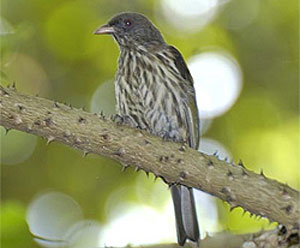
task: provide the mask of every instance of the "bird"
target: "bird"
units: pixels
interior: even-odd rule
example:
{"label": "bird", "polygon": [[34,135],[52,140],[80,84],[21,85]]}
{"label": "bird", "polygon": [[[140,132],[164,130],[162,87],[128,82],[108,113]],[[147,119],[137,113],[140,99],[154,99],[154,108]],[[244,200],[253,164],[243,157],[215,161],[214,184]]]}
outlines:
{"label": "bird", "polygon": [[[114,82],[115,86],[116,108],[118,114],[132,126],[140,128],[160,137],[178,142],[184,142],[191,148],[198,149],[200,136],[199,129],[200,125],[193,79],[181,53],[174,46],[167,44],[158,28],[143,14],[132,12],[123,12],[115,15],[105,24],[96,29],[94,34],[99,35],[107,34],[112,36],[120,48],[120,54],[118,62],[118,67]],[[200,238],[194,197],[192,188],[173,183],[170,187],[174,207],[177,237],[178,245],[183,246],[187,240],[200,244]]]}

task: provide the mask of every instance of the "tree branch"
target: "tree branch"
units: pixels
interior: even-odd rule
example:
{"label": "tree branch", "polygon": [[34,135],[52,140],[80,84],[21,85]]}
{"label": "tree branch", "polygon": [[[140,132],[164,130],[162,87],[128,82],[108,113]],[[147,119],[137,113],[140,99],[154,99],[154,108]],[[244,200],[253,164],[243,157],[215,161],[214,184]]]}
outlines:
{"label": "tree branch", "polygon": [[4,88],[0,86],[0,108],[1,114],[0,125],[8,129],[12,128],[43,137],[49,141],[56,141],[81,150],[87,153],[93,153],[120,161],[124,166],[131,165],[139,169],[153,173],[169,184],[177,183],[196,188],[211,194],[229,203],[232,208],[240,206],[245,210],[257,215],[265,217],[272,221],[276,221],[289,227],[300,227],[300,193],[286,185],[267,178],[262,174],[257,174],[246,169],[241,163],[237,165],[219,160],[216,156],[204,154],[188,147],[184,144],[165,141],[144,131],[126,126],[107,119],[102,115],[94,114],[62,104],[38,97],[20,94],[13,88]]}

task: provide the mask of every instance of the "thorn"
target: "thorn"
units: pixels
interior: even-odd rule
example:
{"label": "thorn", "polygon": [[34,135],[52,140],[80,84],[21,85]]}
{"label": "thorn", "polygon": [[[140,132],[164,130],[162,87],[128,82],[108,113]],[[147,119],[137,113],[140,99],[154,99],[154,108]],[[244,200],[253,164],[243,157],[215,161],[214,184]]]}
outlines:
{"label": "thorn", "polygon": [[105,140],[107,140],[109,138],[108,134],[102,134],[104,135],[99,135]]}
{"label": "thorn", "polygon": [[247,211],[243,209],[242,217],[243,216],[247,213]]}
{"label": "thorn", "polygon": [[25,110],[26,109],[22,106],[18,104],[17,105],[17,106],[20,112],[24,112]]}
{"label": "thorn", "polygon": [[182,171],[181,171],[179,175],[179,179],[180,181],[184,181],[185,180],[187,176],[186,172]]}
{"label": "thorn", "polygon": [[47,145],[48,145],[56,139],[52,136],[49,136],[47,139]]}
{"label": "thorn", "polygon": [[15,123],[17,125],[22,124],[20,123],[24,123],[23,122],[19,115],[15,116],[14,124]]}
{"label": "thorn", "polygon": [[12,129],[10,128],[5,128],[5,135],[9,134],[7,133]]}
{"label": "thorn", "polygon": [[217,149],[213,154],[213,156],[216,156],[217,158]]}
{"label": "thorn", "polygon": [[242,175],[244,179],[248,178],[248,175],[244,169],[242,171]]}
{"label": "thorn", "polygon": [[30,124],[27,125],[27,130],[30,131],[32,130],[32,125]]}
{"label": "thorn", "polygon": [[83,153],[83,157],[85,157],[90,153],[88,151],[84,151]]}
{"label": "thorn", "polygon": [[210,159],[207,164],[209,168],[210,167],[213,167],[214,165],[212,161]]}
{"label": "thorn", "polygon": [[244,166],[242,160],[240,159],[238,163],[238,166],[240,166],[244,168],[246,167]]}
{"label": "thorn", "polygon": [[38,126],[41,125],[41,121],[39,120],[37,120],[33,123]]}
{"label": "thorn", "polygon": [[78,122],[81,123],[81,124],[86,122],[86,121],[83,117],[79,116]]}
{"label": "thorn", "polygon": [[220,192],[224,194],[228,194],[229,192],[229,190],[225,187],[223,187]]}
{"label": "thorn", "polygon": [[105,118],[103,111],[101,110],[98,115],[100,119],[104,120]]}
{"label": "thorn", "polygon": [[234,179],[233,174],[230,170],[228,170],[227,175],[229,180],[232,181]]}
{"label": "thorn", "polygon": [[135,172],[138,172],[140,169],[137,165],[135,168]]}
{"label": "thorn", "polygon": [[183,143],[179,149],[179,151],[184,152],[186,149],[186,145],[184,144]]}
{"label": "thorn", "polygon": [[125,154],[125,149],[122,147],[118,149],[115,153],[115,155],[116,155],[120,157]]}
{"label": "thorn", "polygon": [[158,178],[158,176],[156,175],[154,175],[154,182],[156,182]]}
{"label": "thorn", "polygon": [[285,226],[281,225],[280,224],[279,229],[278,235],[282,236],[287,233],[287,230]]}
{"label": "thorn", "polygon": [[47,117],[49,118],[44,119],[45,124],[48,128],[49,127],[54,124],[51,118],[52,117]]}
{"label": "thorn", "polygon": [[16,90],[16,86],[15,82],[13,82],[11,88],[15,90]]}
{"label": "thorn", "polygon": [[0,89],[3,96],[9,96],[9,93],[3,88]]}
{"label": "thorn", "polygon": [[77,137],[76,136],[74,143],[76,145],[82,143],[81,139]]}
{"label": "thorn", "polygon": [[57,102],[54,102],[53,105],[54,108],[59,108],[59,106]]}
{"label": "thorn", "polygon": [[260,172],[260,177],[261,175],[264,179],[265,177],[265,176],[263,172],[263,169],[261,169]]}
{"label": "thorn", "polygon": [[65,135],[63,136],[67,138],[71,136],[71,132],[68,130],[66,130],[63,135]]}
{"label": "thorn", "polygon": [[149,177],[149,171],[145,171],[146,176]]}
{"label": "thorn", "polygon": [[286,214],[289,215],[290,215],[293,208],[292,205],[289,205],[283,208],[280,209],[285,210]]}
{"label": "thorn", "polygon": [[123,172],[130,166],[126,165],[123,165],[121,171],[122,172]]}

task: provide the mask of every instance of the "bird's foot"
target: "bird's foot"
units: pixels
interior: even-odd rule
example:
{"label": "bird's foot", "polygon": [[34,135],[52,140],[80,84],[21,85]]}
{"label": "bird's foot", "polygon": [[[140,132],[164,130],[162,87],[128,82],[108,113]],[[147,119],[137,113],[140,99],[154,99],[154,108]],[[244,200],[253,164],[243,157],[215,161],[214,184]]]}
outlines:
{"label": "bird's foot", "polygon": [[159,136],[163,138],[163,140],[170,141],[175,141],[175,137],[171,136],[169,132],[165,131],[161,131],[158,133],[158,137]]}
{"label": "bird's foot", "polygon": [[134,120],[128,115],[124,115],[116,114],[111,117],[111,119],[116,123],[122,125],[131,126],[129,127],[137,128],[138,126]]}

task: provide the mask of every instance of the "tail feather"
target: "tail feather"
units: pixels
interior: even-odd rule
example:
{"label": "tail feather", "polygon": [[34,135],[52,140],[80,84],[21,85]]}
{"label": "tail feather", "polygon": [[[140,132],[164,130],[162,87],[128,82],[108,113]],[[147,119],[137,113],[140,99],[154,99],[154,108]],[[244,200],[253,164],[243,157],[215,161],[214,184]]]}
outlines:
{"label": "tail feather", "polygon": [[174,205],[176,224],[178,244],[182,246],[184,245],[187,239],[195,242],[199,242],[199,230],[197,218],[193,193],[192,189],[184,186],[178,185],[174,185],[170,187]]}

